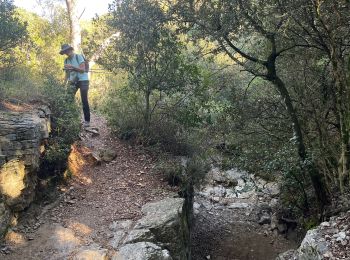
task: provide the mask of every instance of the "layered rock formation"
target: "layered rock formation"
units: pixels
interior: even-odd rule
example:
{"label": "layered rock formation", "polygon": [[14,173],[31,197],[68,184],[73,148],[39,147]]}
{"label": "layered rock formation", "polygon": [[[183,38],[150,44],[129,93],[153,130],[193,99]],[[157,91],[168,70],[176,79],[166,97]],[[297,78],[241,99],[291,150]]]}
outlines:
{"label": "layered rock formation", "polygon": [[146,204],[141,211],[146,215],[135,223],[129,220],[125,221],[114,222],[109,228],[114,232],[114,237],[111,242],[111,246],[118,251],[112,260],[165,260],[176,259],[180,260],[188,258],[190,254],[189,247],[189,228],[186,211],[184,207],[184,199],[180,198],[168,198],[161,201]]}
{"label": "layered rock formation", "polygon": [[4,234],[11,220],[13,213],[25,209],[33,201],[35,194],[35,189],[37,181],[37,173],[39,166],[40,154],[43,153],[45,140],[49,137],[50,127],[50,111],[47,106],[39,106],[27,111],[12,111],[8,109],[4,109],[0,110],[0,237]]}

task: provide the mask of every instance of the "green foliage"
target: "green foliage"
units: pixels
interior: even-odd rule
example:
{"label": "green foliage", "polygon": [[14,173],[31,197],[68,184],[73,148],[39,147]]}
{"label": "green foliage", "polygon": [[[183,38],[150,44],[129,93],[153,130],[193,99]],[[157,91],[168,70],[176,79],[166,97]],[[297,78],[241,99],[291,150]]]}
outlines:
{"label": "green foliage", "polygon": [[[120,37],[114,41],[101,61],[103,65],[111,70],[122,69],[128,73],[128,81],[129,88],[139,93],[143,98],[142,104],[143,126],[145,134],[150,130],[152,118],[156,107],[159,103],[163,101],[163,96],[170,95],[190,85],[198,83],[198,72],[195,66],[187,62],[186,58],[181,55],[182,46],[166,21],[165,14],[160,6],[156,2],[144,0],[142,1],[132,1],[116,1],[113,7],[112,17],[109,22],[110,26],[116,31],[120,32]],[[155,100],[155,95],[158,95],[157,100],[151,104],[152,100]]]}
{"label": "green foliage", "polygon": [[[153,119],[146,135],[144,131],[143,108],[143,97],[136,91],[126,86],[124,88],[118,89],[111,88],[106,96],[108,96],[101,110],[107,115],[108,120],[114,131],[118,134],[121,139],[132,140],[137,143],[147,145],[153,145],[165,151],[171,152],[178,155],[188,155],[193,153],[191,138],[186,130],[186,126],[182,125],[177,119],[176,107],[169,115],[168,109],[156,110],[153,115]],[[152,104],[157,101],[152,98],[151,101]]]}
{"label": "green foliage", "polygon": [[204,179],[206,173],[210,170],[210,166],[208,162],[208,158],[204,157],[203,155],[197,154],[197,155],[192,157],[187,163],[186,168],[186,180],[188,183],[190,179],[192,183],[192,184],[196,186],[198,188]]}
{"label": "green foliage", "polygon": [[5,99],[16,100],[27,103],[33,102],[38,103],[43,102],[49,104],[52,114],[52,130],[48,145],[42,163],[41,174],[45,175],[58,176],[64,171],[72,143],[77,140],[80,129],[80,111],[74,101],[74,97],[66,92],[65,86],[60,83],[58,79],[63,76],[62,67],[63,61],[63,57],[57,53],[62,42],[67,42],[68,32],[65,28],[68,22],[65,10],[57,6],[52,8],[52,17],[48,20],[22,9],[15,9],[11,1],[0,1],[0,98]]}
{"label": "green foliage", "polygon": [[127,138],[132,136],[134,131],[138,131],[143,128],[142,103],[142,97],[136,92],[131,90],[127,87],[117,87],[109,89],[106,100],[103,104],[101,109],[107,116],[109,122],[115,132],[119,133],[121,137]]}
{"label": "green foliage", "polygon": [[188,157],[165,157],[158,163],[157,167],[157,171],[163,174],[169,185],[179,187],[179,192],[181,196],[186,196],[186,192],[190,191],[190,186],[194,185],[198,188],[204,179],[205,174],[209,171],[210,167],[208,163],[208,159],[199,154]]}
{"label": "green foliage", "polygon": [[66,89],[66,87],[50,76],[45,82],[44,87],[43,99],[50,105],[51,113],[51,136],[43,160],[42,159],[41,171],[43,175],[49,175],[57,177],[62,177],[63,172],[66,170],[68,157],[71,150],[71,145],[78,139],[80,130],[80,110],[77,106],[73,96]]}
{"label": "green foliage", "polygon": [[50,144],[45,156],[46,160],[50,163],[65,162],[68,156],[70,150],[70,146],[77,140],[80,130],[80,112],[72,95],[72,94],[65,90],[66,87],[58,82],[54,78],[50,78],[45,82],[44,89],[43,98],[49,103],[52,114],[51,122],[52,124],[52,138],[50,138]]}
{"label": "green foliage", "polygon": [[14,5],[12,0],[1,0],[0,3],[0,53],[10,49],[18,45],[23,41],[26,36],[26,24],[21,22],[16,14]]}
{"label": "green foliage", "polygon": [[184,169],[183,165],[177,160],[173,160],[167,159],[159,162],[156,169],[158,172],[162,173],[170,186],[179,186],[181,185],[183,181]]}
{"label": "green foliage", "polygon": [[304,224],[304,229],[306,230],[310,230],[316,228],[319,224],[319,223],[318,219],[314,218],[309,218],[305,220],[303,224]]}
{"label": "green foliage", "polygon": [[[93,24],[85,23],[82,35],[84,52],[89,58],[94,57],[98,62],[97,72],[92,73],[90,95],[91,107],[98,109],[104,113],[113,129],[122,138],[175,154],[194,158],[186,167],[187,176],[183,167],[173,166],[164,173],[171,180],[193,176],[200,176],[206,170],[199,161],[209,160],[195,158],[196,153],[210,155],[214,161],[226,169],[237,167],[267,179],[282,181],[282,200],[296,214],[308,214],[305,209],[311,206],[317,189],[313,185],[312,174],[316,174],[319,180],[324,180],[329,190],[339,189],[339,170],[346,151],[341,147],[347,147],[349,108],[349,40],[343,35],[349,35],[349,4],[342,1],[283,1],[279,4],[272,0],[222,1],[203,1],[179,0],[175,1],[131,0],[117,0],[112,4],[109,14],[95,19]],[[79,120],[74,102],[69,101],[56,80],[44,83],[45,74],[57,78],[61,76],[62,57],[56,54],[60,44],[68,40],[68,23],[66,11],[54,6],[51,18],[45,19],[22,10],[14,11],[12,1],[1,1],[0,28],[0,46],[1,91],[2,97],[29,100],[37,98],[49,100],[53,107],[54,115],[54,136],[51,149],[47,153],[47,161],[64,160],[70,144],[76,138]],[[11,49],[4,52],[1,48],[4,42],[10,42]],[[198,182],[190,177],[185,183]],[[332,10],[338,10],[336,20]],[[102,69],[108,69],[111,74],[106,74]],[[345,166],[345,176],[349,174]]]}

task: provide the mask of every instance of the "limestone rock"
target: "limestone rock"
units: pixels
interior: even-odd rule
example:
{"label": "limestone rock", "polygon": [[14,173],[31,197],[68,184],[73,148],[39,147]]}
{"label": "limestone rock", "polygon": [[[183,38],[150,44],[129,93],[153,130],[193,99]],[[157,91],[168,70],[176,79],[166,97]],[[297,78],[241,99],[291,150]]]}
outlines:
{"label": "limestone rock", "polygon": [[116,231],[127,230],[131,228],[133,224],[133,221],[131,220],[127,220],[123,221],[116,221],[112,223],[109,227],[110,230],[112,231]]}
{"label": "limestone rock", "polygon": [[133,244],[128,244],[120,248],[119,252],[111,259],[114,260],[172,260],[171,255],[170,257],[169,251],[165,250],[164,250],[160,247],[152,243],[146,242],[141,242]]}
{"label": "limestone rock", "polygon": [[226,171],[219,171],[221,170],[217,168],[213,168],[208,174],[207,178],[209,181],[210,182],[214,184],[219,184],[224,186],[225,187],[235,187],[238,183],[237,179],[241,176],[237,173],[239,172],[234,170]]}
{"label": "limestone rock", "polygon": [[127,236],[124,241],[124,244],[129,244],[139,242],[156,242],[156,240],[154,234],[148,229],[137,229],[130,231],[130,232]]}
{"label": "limestone rock", "polygon": [[228,206],[229,209],[244,209],[249,208],[249,204],[247,203],[243,203],[235,202],[237,203],[233,203]]}
{"label": "limestone rock", "polygon": [[327,252],[328,250],[328,243],[325,241],[321,241],[318,236],[318,231],[317,229],[313,229],[308,231],[304,239],[301,244],[300,248],[298,250],[299,259],[302,260],[317,259],[322,259],[323,254]]}
{"label": "limestone rock", "polygon": [[287,251],[279,255],[276,259],[277,260],[294,260],[295,258],[296,250],[291,250]]}
{"label": "limestone rock", "polygon": [[184,246],[187,243],[184,240],[184,232],[186,227],[183,227],[183,222],[184,218],[183,213],[183,209],[184,199],[180,198],[168,198],[161,201],[147,204],[142,208],[142,212],[146,215],[136,223],[135,229],[149,229],[154,235],[157,241],[163,244],[170,252],[174,259],[185,259],[186,253]]}
{"label": "limestone rock", "polygon": [[320,235],[318,229],[313,229],[308,231],[300,246],[297,250],[288,251],[280,255],[276,260],[288,260],[292,259],[301,260],[320,260],[324,259],[324,255],[328,253],[329,249],[329,243],[324,239]]}
{"label": "limestone rock", "polygon": [[[39,158],[44,149],[45,138],[47,139],[51,130],[50,121],[50,112],[48,107],[42,106],[27,112],[0,111],[0,204],[4,204],[13,212],[20,211],[26,208],[33,201],[35,194],[35,190],[37,182],[37,173],[39,166]],[[1,215],[2,209],[0,209],[0,237],[3,235],[1,230],[4,230],[3,226],[7,225],[7,217],[2,217],[9,214]]]}
{"label": "limestone rock", "polygon": [[[109,230],[113,232],[113,237],[110,242],[110,245],[119,252],[114,259],[173,259],[186,259],[189,254],[189,226],[187,222],[187,216],[184,207],[184,198],[167,198],[157,202],[149,203],[143,206],[142,211],[144,216],[134,224],[131,220],[123,221],[118,221],[114,222],[109,226]],[[128,251],[136,251],[132,254]]]}
{"label": "limestone rock", "polygon": [[123,240],[127,233],[125,232],[127,231],[122,230],[114,232],[113,237],[113,238],[110,242],[110,244],[114,249],[118,249],[121,244],[122,244]]}
{"label": "limestone rock", "polygon": [[133,225],[133,221],[129,220],[124,220],[126,221],[116,221],[112,223],[109,227],[110,230],[113,231],[113,237],[111,241],[110,240],[110,245],[115,249],[117,250],[124,242],[125,237],[126,237]]}
{"label": "limestone rock", "polygon": [[[109,228],[113,232],[113,239],[109,242],[113,248],[120,251],[116,259],[186,259],[189,254],[189,228],[187,214],[184,210],[184,199],[180,198],[167,198],[157,202],[149,203],[143,206],[142,211],[144,215],[134,226],[132,221],[118,221],[111,224]],[[129,254],[124,254],[126,250],[131,250],[130,248],[136,249],[137,254],[131,258],[124,258]],[[141,258],[146,256],[149,258]]]}

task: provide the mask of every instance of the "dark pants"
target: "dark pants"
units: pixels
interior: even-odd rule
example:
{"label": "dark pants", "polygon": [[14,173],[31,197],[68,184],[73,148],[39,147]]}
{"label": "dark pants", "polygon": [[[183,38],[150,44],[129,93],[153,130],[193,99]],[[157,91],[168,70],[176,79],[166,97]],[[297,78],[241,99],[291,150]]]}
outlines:
{"label": "dark pants", "polygon": [[75,88],[74,89],[74,96],[79,88],[82,102],[84,116],[84,120],[87,122],[90,122],[90,110],[88,100],[89,81],[78,81]]}

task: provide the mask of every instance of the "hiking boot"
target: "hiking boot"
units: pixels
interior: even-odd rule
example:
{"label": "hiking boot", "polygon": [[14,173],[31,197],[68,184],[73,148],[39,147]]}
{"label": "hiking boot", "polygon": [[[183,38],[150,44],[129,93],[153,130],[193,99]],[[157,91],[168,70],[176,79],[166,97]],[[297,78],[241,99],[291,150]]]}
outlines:
{"label": "hiking boot", "polygon": [[83,124],[84,129],[85,128],[90,127],[90,122],[85,121]]}

